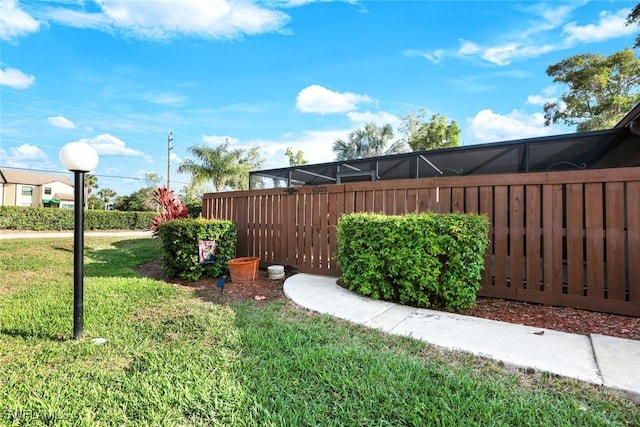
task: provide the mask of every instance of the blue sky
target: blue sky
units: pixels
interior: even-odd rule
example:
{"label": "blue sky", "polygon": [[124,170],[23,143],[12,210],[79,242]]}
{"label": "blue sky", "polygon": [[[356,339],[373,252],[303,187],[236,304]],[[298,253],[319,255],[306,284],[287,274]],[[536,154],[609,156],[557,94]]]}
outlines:
{"label": "blue sky", "polygon": [[68,142],[84,141],[94,146],[101,157],[96,171],[99,186],[127,195],[145,185],[139,178],[152,171],[167,179],[167,136],[173,132],[171,187],[180,190],[190,179],[175,172],[193,144],[217,145],[228,139],[233,147],[246,149],[258,145],[267,160],[265,168],[288,167],[285,149],[302,150],[310,163],[333,162],[332,143],[368,121],[392,124],[397,131],[401,115],[423,108],[430,114],[440,113],[459,123],[463,145],[573,132],[572,127],[543,125],[543,102],[558,98],[567,88],[553,83],[544,71],[548,66],[577,53],[609,54],[633,45],[638,28],[623,25],[635,1],[465,1],[171,0],[0,0],[0,166],[57,171],[64,170],[58,159],[59,149]]}

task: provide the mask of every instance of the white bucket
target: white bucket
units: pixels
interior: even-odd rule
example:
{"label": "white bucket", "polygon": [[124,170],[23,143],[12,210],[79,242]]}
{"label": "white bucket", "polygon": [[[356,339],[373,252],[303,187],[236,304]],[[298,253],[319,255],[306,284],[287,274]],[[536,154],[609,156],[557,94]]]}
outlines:
{"label": "white bucket", "polygon": [[274,266],[269,266],[267,269],[269,278],[274,280],[284,278],[285,274],[284,270],[284,266],[280,265],[272,265]]}

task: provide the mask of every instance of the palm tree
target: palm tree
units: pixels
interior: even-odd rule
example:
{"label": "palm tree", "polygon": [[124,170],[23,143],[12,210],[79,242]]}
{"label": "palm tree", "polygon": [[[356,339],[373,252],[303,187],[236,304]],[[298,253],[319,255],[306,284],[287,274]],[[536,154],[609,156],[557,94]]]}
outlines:
{"label": "palm tree", "polygon": [[98,188],[97,180],[99,179],[95,175],[88,173],[87,172],[84,176],[85,198],[85,209],[87,209],[88,205],[88,201],[92,193],[92,189]]}
{"label": "palm tree", "polygon": [[206,146],[196,145],[188,148],[189,152],[194,155],[195,160],[190,159],[186,159],[178,169],[178,173],[190,173],[193,185],[197,186],[212,180],[217,192],[222,191],[227,182],[242,173],[239,163],[243,153],[242,149],[229,150],[229,142],[227,141],[215,148]]}
{"label": "palm tree", "polygon": [[105,189],[101,189],[97,194],[104,202],[104,209],[108,211],[109,202],[112,198],[116,196],[117,193],[113,190],[106,188]]}
{"label": "palm tree", "polygon": [[381,127],[377,127],[374,123],[366,123],[363,128],[356,129],[349,134],[347,142],[341,139],[336,140],[332,148],[336,155],[336,160],[349,160],[400,153],[405,151],[404,144],[400,141],[393,142],[387,149],[387,145],[394,137],[392,126],[388,123]]}

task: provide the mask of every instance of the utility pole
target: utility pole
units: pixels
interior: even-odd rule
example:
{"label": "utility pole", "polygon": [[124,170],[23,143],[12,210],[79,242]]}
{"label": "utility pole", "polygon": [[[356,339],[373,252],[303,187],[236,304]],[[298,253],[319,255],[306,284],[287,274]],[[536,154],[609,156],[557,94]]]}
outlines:
{"label": "utility pole", "polygon": [[166,187],[168,191],[170,188],[170,175],[171,163],[170,156],[172,148],[171,143],[173,141],[172,132],[170,132],[168,136],[168,149],[167,154],[168,152],[168,157],[167,164],[168,162],[167,169],[167,183]]}

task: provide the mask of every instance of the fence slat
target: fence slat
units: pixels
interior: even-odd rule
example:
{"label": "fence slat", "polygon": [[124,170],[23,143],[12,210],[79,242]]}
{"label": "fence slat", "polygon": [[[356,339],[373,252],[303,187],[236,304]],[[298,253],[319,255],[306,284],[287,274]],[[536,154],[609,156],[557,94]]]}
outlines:
{"label": "fence slat", "polygon": [[387,189],[382,192],[382,194],[384,201],[383,206],[384,204],[383,212],[387,215],[396,215],[396,199],[395,201],[396,191],[393,189]]}
{"label": "fence slat", "polygon": [[541,214],[540,186],[536,185],[528,185],[526,188],[526,219],[525,223],[526,229],[526,248],[525,252],[526,262],[526,269],[525,273],[526,289],[529,291],[541,291],[540,287],[541,279],[540,275],[541,269],[541,250],[540,246]]}
{"label": "fence slat", "polygon": [[524,217],[525,213],[524,204],[524,191],[522,185],[510,186],[510,230],[509,234],[510,244],[510,286],[516,288],[523,288],[524,282],[523,266],[524,260]]}
{"label": "fence slat", "polygon": [[329,258],[329,272],[332,274],[339,274],[339,269],[333,255],[337,248],[337,236],[336,227],[344,209],[343,201],[344,199],[340,194],[332,193],[329,202],[329,246],[328,250]]}
{"label": "fence slat", "polygon": [[457,187],[452,189],[452,212],[464,212],[465,196],[464,187]]}
{"label": "fence slat", "polygon": [[465,205],[466,207],[465,212],[470,213],[479,213],[478,194],[478,187],[466,187],[465,190]]}
{"label": "fence slat", "polygon": [[583,253],[583,238],[584,234],[583,225],[583,211],[584,205],[582,184],[568,184],[566,187],[566,212],[567,234],[567,269],[568,293],[572,295],[583,295],[584,278]]}
{"label": "fence slat", "polygon": [[510,287],[507,280],[508,260],[508,211],[509,207],[507,202],[508,196],[508,187],[504,186],[497,186],[494,190],[494,240],[495,286],[500,287]]}
{"label": "fence slat", "polygon": [[268,203],[269,195],[265,195],[260,197],[260,201],[259,208],[260,210],[258,218],[260,226],[258,229],[260,233],[258,237],[259,241],[258,247],[260,248],[258,253],[261,260],[265,260],[267,256],[267,249],[269,241],[269,227],[270,223]]}
{"label": "fence slat", "polygon": [[286,256],[284,264],[295,266],[297,265],[297,249],[296,245],[297,239],[296,233],[297,229],[296,225],[297,223],[297,194],[289,194],[284,196],[287,213],[286,217],[287,225],[285,228],[286,248],[285,252]]}
{"label": "fence slat", "polygon": [[305,266],[311,268],[315,267],[315,235],[317,223],[316,212],[316,206],[317,198],[315,193],[306,193],[305,196],[305,258]]}
{"label": "fence slat", "polygon": [[603,201],[603,187],[601,183],[585,184],[585,220],[586,232],[585,236],[586,240],[586,292],[588,297],[604,298],[604,282],[605,278],[604,271],[604,234]]}
{"label": "fence slat", "polygon": [[418,212],[423,212],[434,211],[434,197],[432,193],[432,189],[428,188],[429,189],[421,188],[418,191]]}
{"label": "fence slat", "polygon": [[605,248],[606,252],[606,262],[607,268],[606,272],[607,298],[617,300],[625,300],[626,289],[625,270],[616,266],[625,266],[624,244],[625,242],[624,219],[625,215],[624,206],[624,183],[605,183],[606,211],[606,244]]}
{"label": "fence slat", "polygon": [[418,208],[417,197],[418,193],[417,189],[413,188],[409,188],[411,189],[407,189],[406,195],[405,210],[406,213],[414,213],[418,212]]}
{"label": "fence slat", "polygon": [[545,291],[550,291],[551,294],[562,294],[563,290],[563,261],[564,257],[563,244],[563,190],[562,185],[545,185],[543,190],[544,194],[544,214],[543,231],[544,245]]}
{"label": "fence slat", "polygon": [[480,213],[487,215],[489,219],[489,243],[485,252],[485,266],[482,275],[481,287],[485,289],[485,293],[489,288],[493,288],[493,277],[494,273],[493,268],[493,260],[494,250],[493,246],[494,238],[493,232],[494,228],[493,226],[494,222],[493,215],[493,200],[492,187],[480,187]]}
{"label": "fence slat", "polygon": [[451,212],[451,187],[438,187],[437,192],[437,213],[447,213]]}
{"label": "fence slat", "polygon": [[371,190],[364,192],[364,211],[367,212],[375,212],[374,204],[375,200],[375,191]]}
{"label": "fence slat", "polygon": [[[627,201],[627,236],[628,258],[627,266],[629,273],[629,300],[633,302],[640,302],[640,261],[640,231],[640,197],[637,196],[640,194],[640,181],[635,181],[627,183],[627,189],[626,193]],[[640,315],[640,311],[635,314]]]}

